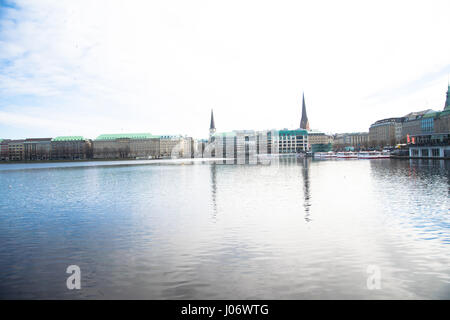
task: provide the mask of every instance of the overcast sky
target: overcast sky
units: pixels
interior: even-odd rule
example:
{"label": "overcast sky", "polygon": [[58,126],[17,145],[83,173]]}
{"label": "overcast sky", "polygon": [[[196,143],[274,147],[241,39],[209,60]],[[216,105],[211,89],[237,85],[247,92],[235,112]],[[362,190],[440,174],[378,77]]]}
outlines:
{"label": "overcast sky", "polygon": [[217,130],[291,128],[299,127],[301,111],[301,97],[304,90],[309,121],[312,128],[328,132],[367,131],[370,124],[377,120],[429,108],[439,110],[444,106],[450,63],[450,1],[260,1],[202,1],[26,0],[10,1],[0,0],[0,138],[50,137],[60,135],[81,135],[93,139],[100,133],[149,132],[156,134],[184,134],[200,138],[208,136],[210,111],[213,107]]}

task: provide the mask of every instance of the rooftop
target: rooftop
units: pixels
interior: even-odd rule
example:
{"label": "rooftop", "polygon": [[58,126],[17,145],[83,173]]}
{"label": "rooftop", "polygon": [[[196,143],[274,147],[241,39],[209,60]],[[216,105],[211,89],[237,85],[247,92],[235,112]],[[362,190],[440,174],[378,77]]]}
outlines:
{"label": "rooftop", "polygon": [[216,133],[212,136],[219,137],[234,137],[236,136],[236,132],[219,132],[217,133]]}
{"label": "rooftop", "polygon": [[414,120],[420,118],[425,114],[434,110],[429,109],[425,109],[427,110],[424,110],[416,112],[411,112],[404,116],[405,119],[409,121]]}
{"label": "rooftop", "polygon": [[54,138],[50,141],[78,141],[85,140],[84,137],[80,136],[59,136]]}
{"label": "rooftop", "polygon": [[391,123],[397,123],[402,122],[406,119],[403,117],[395,117],[391,118],[388,118],[376,121],[376,122],[371,125],[372,126],[384,124]]}
{"label": "rooftop", "polygon": [[182,135],[161,135],[157,136],[153,136],[162,139],[178,139],[182,138]]}
{"label": "rooftop", "polygon": [[279,135],[307,135],[308,133],[309,132],[305,129],[297,129],[293,130],[283,129],[278,131]]}
{"label": "rooftop", "polygon": [[106,140],[125,139],[144,139],[159,138],[159,136],[155,136],[150,133],[122,133],[120,134],[102,134],[97,137],[96,140]]}
{"label": "rooftop", "polygon": [[25,142],[49,142],[53,139],[51,138],[27,138]]}

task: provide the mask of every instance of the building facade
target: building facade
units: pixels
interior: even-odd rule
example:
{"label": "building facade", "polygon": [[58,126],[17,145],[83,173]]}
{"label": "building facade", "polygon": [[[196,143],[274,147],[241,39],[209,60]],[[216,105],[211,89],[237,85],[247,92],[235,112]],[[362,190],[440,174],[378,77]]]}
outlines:
{"label": "building facade", "polygon": [[129,134],[104,134],[100,135],[92,142],[93,158],[96,159],[134,159],[138,158],[147,159],[159,157],[160,149],[160,141],[159,136],[155,136],[149,133],[131,133]]}
{"label": "building facade", "polygon": [[310,130],[309,132],[308,130],[308,140],[310,148],[314,146],[320,145],[321,146],[327,146],[333,143],[333,136],[325,134],[326,133],[314,130]]}
{"label": "building facade", "polygon": [[408,122],[411,128],[406,133],[409,146],[409,155],[413,158],[443,158],[450,159],[450,84],[449,84],[443,111],[436,111],[428,110],[414,119]]}
{"label": "building facade", "polygon": [[358,149],[364,149],[368,147],[369,145],[369,133],[367,132],[355,132],[353,133],[346,133],[336,134],[334,137],[333,144],[335,148],[352,147]]}
{"label": "building facade", "polygon": [[83,160],[87,159],[92,158],[92,150],[91,141],[80,136],[61,136],[51,139],[51,156],[52,160]]}
{"label": "building facade", "polygon": [[8,145],[10,140],[6,139],[0,139],[0,161],[9,161],[9,147]]}
{"label": "building facade", "polygon": [[278,147],[279,153],[297,153],[306,152],[310,149],[308,141],[308,131],[304,129],[300,129],[292,130],[283,129],[278,131],[278,134],[274,136],[274,142],[275,144],[278,137]]}
{"label": "building facade", "polygon": [[8,157],[10,161],[23,161],[24,159],[25,153],[24,149],[25,149],[24,145],[25,139],[20,139],[22,140],[10,140],[8,143]]}
{"label": "building facade", "polygon": [[375,147],[390,146],[394,146],[394,145],[402,142],[402,125],[405,119],[404,117],[399,117],[395,118],[390,118],[384,119],[377,121],[370,126],[369,131],[369,137],[370,145]]}
{"label": "building facade", "polygon": [[24,141],[24,160],[27,161],[52,160],[52,153],[51,142],[52,138],[29,138]]}
{"label": "building facade", "polygon": [[160,141],[159,156],[163,158],[192,158],[194,154],[194,148],[195,146],[193,138],[189,137],[184,137],[180,135],[160,135]]}
{"label": "building facade", "polygon": [[252,164],[256,163],[258,155],[277,154],[293,154],[305,152],[310,150],[308,142],[308,131],[301,129],[292,130],[285,129],[281,130],[266,130],[262,131],[244,130],[236,130],[231,132],[215,133],[212,144],[215,147],[205,156],[211,156],[217,158],[231,159],[236,159],[236,163],[248,163]]}

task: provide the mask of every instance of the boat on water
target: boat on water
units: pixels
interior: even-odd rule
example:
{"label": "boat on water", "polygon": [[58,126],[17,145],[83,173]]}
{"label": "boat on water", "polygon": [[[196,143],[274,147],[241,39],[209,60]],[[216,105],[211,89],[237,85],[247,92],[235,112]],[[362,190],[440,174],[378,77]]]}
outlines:
{"label": "boat on water", "polygon": [[319,159],[330,159],[334,158],[347,159],[355,158],[360,159],[371,159],[390,158],[390,152],[388,151],[371,151],[349,152],[350,151],[342,152],[338,152],[336,153],[331,151],[329,152],[318,152],[314,153],[314,158]]}
{"label": "boat on water", "polygon": [[353,152],[339,152],[336,154],[336,158],[342,158],[346,159],[353,158],[357,158],[357,153]]}
{"label": "boat on water", "polygon": [[373,159],[390,158],[390,152],[388,151],[382,151],[384,152],[376,151],[362,151],[358,153],[358,158],[361,159]]}
{"label": "boat on water", "polygon": [[388,150],[382,150],[384,151],[380,152],[379,157],[380,158],[390,158],[390,151]]}
{"label": "boat on water", "polygon": [[377,159],[379,158],[381,153],[377,151],[362,151],[358,153],[358,159]]}
{"label": "boat on water", "polygon": [[336,157],[336,153],[330,151],[328,152],[315,152],[314,154],[314,158],[318,158],[327,159],[334,158]]}

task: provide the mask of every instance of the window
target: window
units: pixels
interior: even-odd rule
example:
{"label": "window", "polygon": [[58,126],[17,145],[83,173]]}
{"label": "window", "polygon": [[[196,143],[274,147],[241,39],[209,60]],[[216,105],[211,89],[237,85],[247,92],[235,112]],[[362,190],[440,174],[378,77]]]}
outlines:
{"label": "window", "polygon": [[422,149],[421,151],[422,157],[428,157],[429,155],[428,149]]}
{"label": "window", "polygon": [[433,132],[434,128],[434,119],[432,118],[426,118],[428,119],[423,119],[421,122],[421,128],[423,132]]}
{"label": "window", "polygon": [[439,157],[440,155],[440,149],[438,148],[433,148],[432,151],[432,156],[435,157]]}

